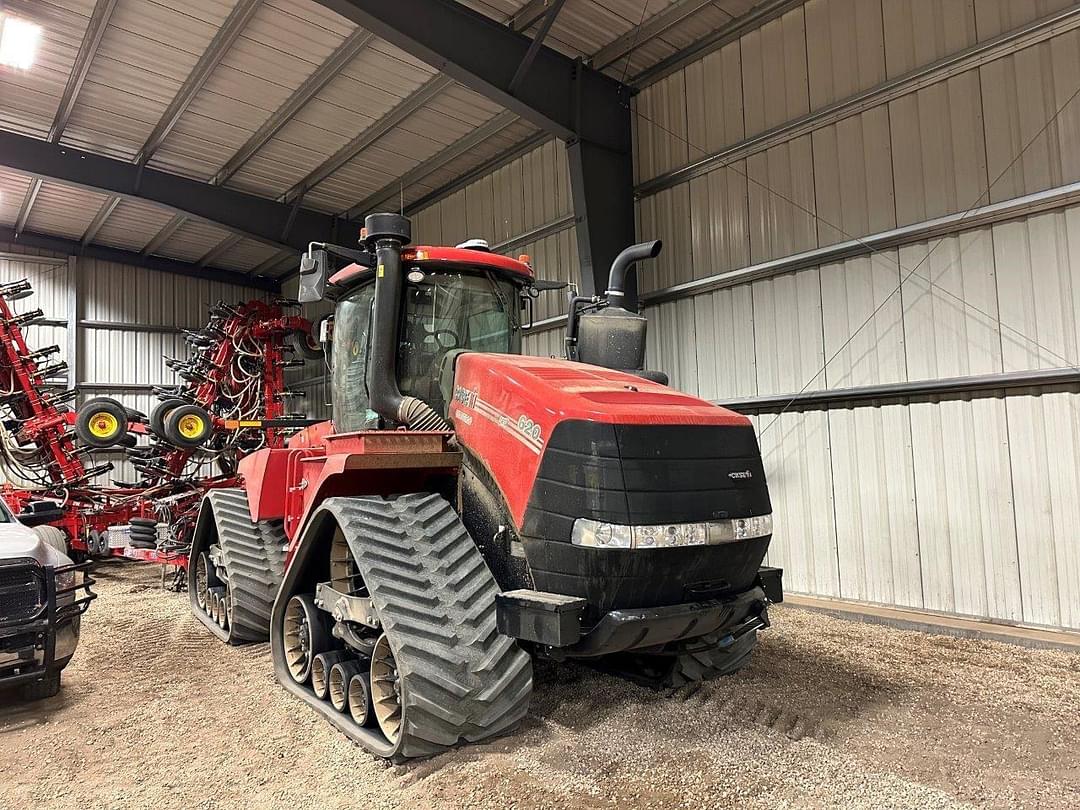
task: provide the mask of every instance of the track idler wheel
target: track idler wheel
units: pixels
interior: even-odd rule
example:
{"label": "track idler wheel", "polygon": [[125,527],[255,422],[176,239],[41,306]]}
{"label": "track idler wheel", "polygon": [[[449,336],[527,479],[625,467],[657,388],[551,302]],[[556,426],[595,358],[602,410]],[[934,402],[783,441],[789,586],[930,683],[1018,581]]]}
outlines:
{"label": "track idler wheel", "polygon": [[195,589],[197,605],[202,611],[207,611],[209,592],[209,580],[213,567],[206,552],[203,552],[198,555],[196,562],[195,575]]}
{"label": "track idler wheel", "polygon": [[284,648],[290,676],[298,685],[306,683],[311,674],[313,658],[326,650],[330,647],[330,637],[322,617],[312,598],[307,595],[296,595],[291,598],[286,608],[284,620]]}
{"label": "track idler wheel", "polygon": [[373,652],[371,664],[371,699],[376,720],[383,733],[391,744],[397,743],[403,721],[403,711],[401,691],[401,678],[394,655],[385,632],[377,639]]}

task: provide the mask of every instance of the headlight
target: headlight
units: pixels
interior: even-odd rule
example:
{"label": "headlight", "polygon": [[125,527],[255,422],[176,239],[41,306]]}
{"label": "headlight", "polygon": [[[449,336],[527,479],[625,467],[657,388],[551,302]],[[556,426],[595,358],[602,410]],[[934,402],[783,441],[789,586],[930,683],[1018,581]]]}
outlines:
{"label": "headlight", "polygon": [[772,535],[773,527],[772,514],[766,515],[708,522],[630,526],[608,523],[582,518],[575,520],[572,533],[572,541],[574,545],[598,548],[616,548],[635,549],[714,545],[736,542]]}
{"label": "headlight", "polygon": [[72,570],[73,571],[60,572],[55,575],[57,593],[73,587],[76,583],[76,571]]}

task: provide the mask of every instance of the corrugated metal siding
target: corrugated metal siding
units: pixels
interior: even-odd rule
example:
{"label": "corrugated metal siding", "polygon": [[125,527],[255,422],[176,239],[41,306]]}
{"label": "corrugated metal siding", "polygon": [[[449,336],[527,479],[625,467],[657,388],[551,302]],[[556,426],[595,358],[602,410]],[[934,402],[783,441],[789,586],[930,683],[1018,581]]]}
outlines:
{"label": "corrugated metal siding", "polygon": [[42,185],[27,222],[27,230],[55,234],[77,240],[81,239],[86,230],[106,200],[108,196],[79,188],[46,182]]}
{"label": "corrugated metal siding", "polygon": [[[94,0],[37,0],[33,10],[34,20],[44,27],[35,63],[30,70],[17,70],[5,67],[0,73],[0,128],[40,138],[47,137],[94,7]],[[16,16],[22,16],[12,9]]]}
{"label": "corrugated metal siding", "polygon": [[346,37],[355,28],[342,18],[307,0],[288,0],[276,3],[262,2],[235,43],[231,47],[152,159],[150,165],[172,172],[204,179],[209,178],[236,153],[264,122]]}
{"label": "corrugated metal siding", "polygon": [[120,0],[117,4],[74,108],[62,142],[78,148],[128,160],[134,158],[235,4],[235,0],[189,0],[182,10],[140,0]]}

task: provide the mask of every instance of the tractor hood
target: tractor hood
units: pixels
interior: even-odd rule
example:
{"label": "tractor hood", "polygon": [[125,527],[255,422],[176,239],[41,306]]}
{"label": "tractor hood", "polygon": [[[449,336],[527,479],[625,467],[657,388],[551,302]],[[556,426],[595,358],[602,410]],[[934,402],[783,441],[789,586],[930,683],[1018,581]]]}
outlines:
{"label": "tractor hood", "polygon": [[[624,523],[634,521],[707,520],[719,515],[734,517],[769,513],[768,494],[752,424],[746,417],[675,390],[626,373],[570,361],[497,354],[465,353],[456,359],[453,397],[447,413],[463,447],[483,464],[500,489],[519,532],[556,505],[565,518],[554,531],[560,536],[574,517],[592,517]],[[725,493],[720,499],[708,497],[710,485]],[[647,495],[640,500],[632,496],[639,490]]]}

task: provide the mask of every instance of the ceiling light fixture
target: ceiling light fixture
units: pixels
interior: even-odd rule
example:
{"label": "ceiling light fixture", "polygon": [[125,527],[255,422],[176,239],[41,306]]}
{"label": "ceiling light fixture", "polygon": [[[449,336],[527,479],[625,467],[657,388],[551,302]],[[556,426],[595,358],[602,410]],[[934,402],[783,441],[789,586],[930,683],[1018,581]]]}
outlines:
{"label": "ceiling light fixture", "polygon": [[41,36],[41,26],[11,16],[0,16],[0,65],[26,70],[33,66]]}

